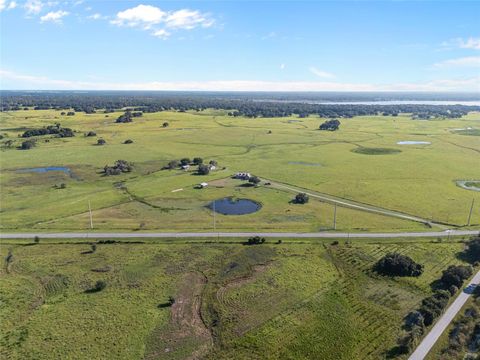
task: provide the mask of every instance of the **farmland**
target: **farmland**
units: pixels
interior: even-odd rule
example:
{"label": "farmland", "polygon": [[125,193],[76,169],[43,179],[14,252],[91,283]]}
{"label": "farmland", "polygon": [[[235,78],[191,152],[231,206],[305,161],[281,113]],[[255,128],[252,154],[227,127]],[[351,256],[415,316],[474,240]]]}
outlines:
{"label": "farmland", "polygon": [[[432,292],[430,285],[448,265],[463,263],[455,255],[463,249],[463,244],[455,241],[401,240],[395,242],[383,240],[341,242],[337,244],[316,240],[284,240],[281,244],[270,238],[264,245],[246,246],[233,238],[229,243],[211,241],[150,240],[146,243],[98,243],[93,252],[89,242],[40,239],[40,242],[4,240],[0,255],[4,258],[9,250],[14,258],[8,268],[2,266],[2,307],[0,315],[3,326],[0,348],[2,356],[12,359],[57,358],[121,358],[182,359],[190,356],[211,359],[319,358],[326,359],[378,359],[387,355],[401,333],[402,318]],[[371,267],[381,257],[392,250],[408,255],[424,265],[424,272],[420,277],[399,279],[382,277],[372,273]],[[106,283],[105,289],[96,293],[88,290],[100,279]]]}
{"label": "farmland", "polygon": [[[212,212],[205,207],[213,200],[225,197],[252,199],[262,205],[261,210],[253,214],[239,216],[217,215],[215,227],[219,231],[317,231],[333,229],[334,204],[312,199],[307,205],[291,204],[294,193],[278,186],[266,186],[265,182],[294,186],[305,191],[311,191],[403,213],[451,226],[466,227],[472,199],[476,199],[471,219],[471,228],[477,228],[480,223],[480,192],[457,187],[457,181],[475,182],[480,179],[478,134],[472,130],[480,127],[480,114],[472,113],[459,119],[412,120],[409,115],[389,116],[360,116],[343,120],[339,131],[319,131],[318,126],[325,120],[312,115],[308,117],[256,118],[230,117],[222,110],[147,113],[130,123],[114,123],[123,112],[86,114],[81,111],[69,117],[55,110],[20,110],[0,113],[1,153],[1,231],[69,231],[90,229],[89,202],[92,209],[94,230],[145,231],[211,231],[213,227]],[[340,206],[337,210],[336,229],[340,231],[422,231],[430,228],[421,223]],[[75,137],[57,138],[51,135],[38,136],[37,146],[29,150],[16,150],[22,141],[17,136],[28,129],[56,124],[76,130]],[[189,170],[162,170],[169,161],[185,157],[218,161],[218,168],[204,176],[195,175],[194,166]],[[133,163],[133,171],[116,176],[102,176],[103,167],[120,159]],[[229,179],[236,171],[247,171],[265,180],[258,186],[245,186],[243,181]],[[23,170],[37,167],[63,167],[69,171],[27,172]],[[397,145],[400,141],[423,141],[431,144]],[[209,186],[203,190],[194,189],[199,182],[208,182]],[[99,138],[106,140],[106,145],[96,145]],[[97,133],[94,137],[83,136],[90,131]],[[7,140],[13,141],[10,147],[4,146]],[[133,143],[123,144],[129,138]]]}

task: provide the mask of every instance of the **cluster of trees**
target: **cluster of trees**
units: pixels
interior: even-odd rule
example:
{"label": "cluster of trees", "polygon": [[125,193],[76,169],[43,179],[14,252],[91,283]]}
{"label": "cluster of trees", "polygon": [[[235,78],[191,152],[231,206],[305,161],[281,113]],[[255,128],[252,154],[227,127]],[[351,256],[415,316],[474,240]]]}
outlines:
{"label": "cluster of trees", "polygon": [[480,292],[474,292],[474,300],[469,307],[465,310],[463,315],[457,320],[454,323],[453,329],[450,331],[449,336],[448,344],[442,351],[442,356],[451,359],[473,359],[477,356],[467,357],[462,356],[474,349],[480,349],[480,324],[479,320],[480,316]]}
{"label": "cluster of trees", "polygon": [[384,275],[391,276],[395,276],[406,277],[404,276],[416,277],[420,276],[423,272],[423,265],[416,263],[413,259],[408,256],[397,253],[388,253],[383,257],[374,265],[373,269],[378,273]]}
{"label": "cluster of trees", "polygon": [[[236,109],[229,112],[229,116],[244,116],[252,118],[261,117],[283,117],[295,115],[302,117],[317,115],[324,118],[346,118],[362,115],[373,115],[382,114],[395,116],[400,113],[409,113],[416,117],[438,117],[453,118],[462,116],[471,111],[480,111],[480,106],[450,105],[423,105],[411,104],[391,105],[339,104],[325,104],[320,102],[329,101],[361,101],[403,99],[450,100],[452,95],[447,96],[439,95],[432,96],[417,94],[410,96],[403,94],[351,94],[323,93],[319,94],[305,93],[296,94],[292,93],[275,94],[271,93],[213,93],[207,94],[203,93],[183,92],[172,93],[168,92],[94,92],[76,93],[70,92],[54,93],[44,92],[36,94],[25,92],[1,91],[2,103],[0,107],[1,111],[20,110],[27,107],[33,107],[40,110],[47,109],[82,111],[88,113],[92,113],[99,109],[104,109],[108,112],[124,108],[131,108],[135,111],[149,113],[170,110],[174,110],[182,112],[189,110],[200,111],[208,108],[219,109]],[[468,98],[466,94],[457,99],[461,100]]]}
{"label": "cluster of trees", "polygon": [[180,160],[171,160],[164,169],[168,169],[172,170],[177,168],[180,166],[184,166],[191,165],[198,166],[197,171],[198,175],[208,175],[213,167],[217,167],[218,165],[217,161],[211,160],[208,164],[204,164],[204,159],[200,157],[196,157],[192,160],[189,158],[183,158]]}
{"label": "cluster of trees", "polygon": [[62,128],[60,124],[58,122],[57,124],[48,126],[43,128],[35,129],[31,129],[27,130],[21,135],[23,138],[27,138],[35,136],[40,136],[53,134],[57,136],[58,137],[73,137],[74,133],[72,129],[68,128]]}
{"label": "cluster of trees", "polygon": [[143,113],[141,112],[133,112],[130,110],[126,110],[125,113],[120,116],[116,119],[116,123],[127,123],[132,122],[134,117],[139,117],[143,116]]}
{"label": "cluster of trees", "polygon": [[468,242],[464,251],[463,256],[467,260],[472,263],[475,263],[480,261],[480,233],[479,235],[472,237],[470,241]]}
{"label": "cluster of trees", "polygon": [[103,171],[106,176],[117,175],[119,175],[123,173],[130,172],[133,170],[133,164],[125,160],[117,160],[113,166],[109,166],[107,165],[105,166]]}
{"label": "cluster of trees", "polygon": [[[419,308],[411,312],[405,319],[405,327],[407,334],[398,340],[398,353],[409,353],[415,348],[424,332],[426,327],[431,325],[441,314],[448,304],[451,297],[457,293],[458,289],[462,287],[466,279],[472,276],[473,272],[471,266],[459,265],[452,265],[442,272],[442,276],[435,284],[435,290],[432,295],[423,299]],[[479,261],[480,257],[480,234],[471,239],[463,253],[459,255],[473,262]],[[480,327],[476,330],[480,334]]]}
{"label": "cluster of trees", "polygon": [[309,196],[305,193],[298,193],[295,197],[293,201],[294,203],[299,204],[304,204],[308,203],[309,199]]}
{"label": "cluster of trees", "polygon": [[332,119],[326,121],[319,126],[319,129],[322,130],[334,131],[338,130],[340,125],[340,121],[336,119]]}

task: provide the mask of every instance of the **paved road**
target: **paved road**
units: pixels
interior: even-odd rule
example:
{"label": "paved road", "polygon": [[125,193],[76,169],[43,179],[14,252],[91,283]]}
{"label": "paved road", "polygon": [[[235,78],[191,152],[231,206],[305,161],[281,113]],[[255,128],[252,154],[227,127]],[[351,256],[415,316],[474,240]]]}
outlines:
{"label": "paved road", "polygon": [[82,232],[50,233],[0,233],[0,238],[7,239],[20,239],[31,238],[38,236],[41,238],[61,238],[65,239],[70,238],[195,238],[214,237],[229,238],[236,237],[245,238],[255,236],[278,238],[392,238],[415,237],[435,237],[476,235],[480,231],[458,230],[446,230],[448,231],[428,232],[412,232],[390,233],[342,233],[326,232],[304,233],[265,232],[264,233],[246,232],[198,232],[182,233],[154,232],[150,233],[140,232],[114,232],[110,233]]}
{"label": "paved road", "polygon": [[466,302],[475,288],[480,282],[480,272],[479,270],[467,286],[462,292],[448,308],[425,337],[408,360],[421,360],[425,358],[438,339],[442,334]]}

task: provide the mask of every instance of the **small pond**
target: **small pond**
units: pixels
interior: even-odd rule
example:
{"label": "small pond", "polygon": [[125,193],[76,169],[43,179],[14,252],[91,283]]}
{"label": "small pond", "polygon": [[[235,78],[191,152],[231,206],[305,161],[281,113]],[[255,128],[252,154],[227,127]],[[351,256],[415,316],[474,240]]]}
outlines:
{"label": "small pond", "polygon": [[457,186],[467,190],[480,191],[480,180],[458,180],[460,181],[456,181]]}
{"label": "small pond", "polygon": [[241,215],[253,213],[261,209],[261,204],[249,199],[236,199],[229,197],[224,198],[220,199],[214,201],[208,205],[208,208],[215,209],[215,212],[225,215]]}
{"label": "small pond", "polygon": [[431,143],[432,142],[422,141],[400,141],[396,143],[399,145],[430,145]]}
{"label": "small pond", "polygon": [[20,169],[15,172],[22,173],[44,173],[54,171],[61,171],[65,173],[70,174],[71,170],[67,167],[61,167],[52,166],[48,167],[44,167],[30,168]]}

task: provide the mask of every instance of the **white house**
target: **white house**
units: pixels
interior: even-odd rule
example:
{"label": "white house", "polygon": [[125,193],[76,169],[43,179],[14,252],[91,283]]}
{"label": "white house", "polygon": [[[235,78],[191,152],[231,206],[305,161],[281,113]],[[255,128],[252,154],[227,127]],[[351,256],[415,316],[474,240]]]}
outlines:
{"label": "white house", "polygon": [[208,186],[208,183],[204,182],[203,182],[199,184],[200,188],[204,188]]}

